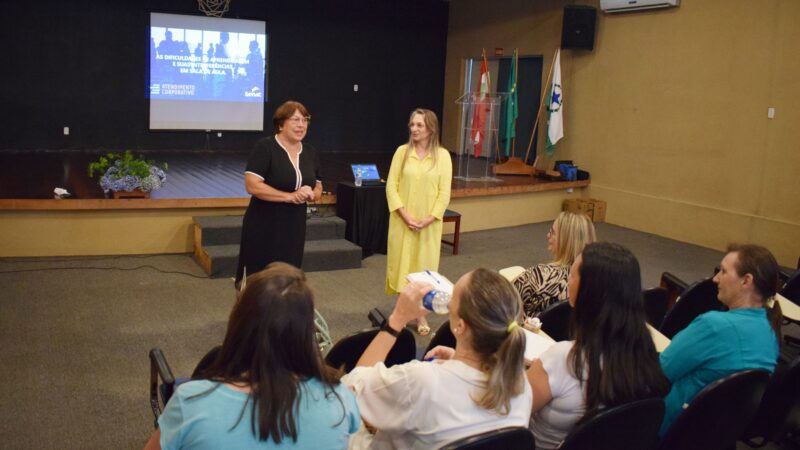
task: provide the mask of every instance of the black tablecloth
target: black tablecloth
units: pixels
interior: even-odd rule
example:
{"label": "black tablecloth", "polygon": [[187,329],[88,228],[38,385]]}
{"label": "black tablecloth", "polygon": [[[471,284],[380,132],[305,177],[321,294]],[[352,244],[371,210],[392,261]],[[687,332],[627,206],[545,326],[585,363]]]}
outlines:
{"label": "black tablecloth", "polygon": [[363,186],[357,187],[351,182],[341,182],[337,184],[336,197],[336,204],[337,216],[347,221],[345,236],[346,239],[362,247],[362,258],[377,253],[385,254],[387,250],[387,242],[389,215],[385,189],[385,185]]}

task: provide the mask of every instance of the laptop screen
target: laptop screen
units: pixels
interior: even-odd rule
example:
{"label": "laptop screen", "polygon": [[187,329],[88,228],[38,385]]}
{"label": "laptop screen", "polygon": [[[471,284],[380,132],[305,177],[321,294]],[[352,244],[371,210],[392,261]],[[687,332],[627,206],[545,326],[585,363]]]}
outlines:
{"label": "laptop screen", "polygon": [[380,180],[380,176],[377,168],[375,164],[352,164],[351,166],[354,178],[360,177],[363,180]]}

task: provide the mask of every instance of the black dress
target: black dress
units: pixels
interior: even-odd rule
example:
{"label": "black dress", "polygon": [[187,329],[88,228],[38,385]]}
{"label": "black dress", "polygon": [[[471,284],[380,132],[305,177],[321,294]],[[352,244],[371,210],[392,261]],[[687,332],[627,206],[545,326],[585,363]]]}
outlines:
{"label": "black dress", "polygon": [[[253,196],[244,215],[236,281],[241,281],[245,267],[248,275],[255,273],[263,269],[271,262],[282,261],[301,268],[306,232],[306,204],[281,203],[264,201]],[[322,180],[319,176],[319,162],[314,148],[306,143],[302,143],[301,151],[298,157],[301,179],[298,184],[297,173],[288,154],[273,136],[258,141],[247,163],[246,171],[263,178],[264,182],[276,189],[287,192],[295,192],[300,186],[307,185],[313,189],[317,180]]]}

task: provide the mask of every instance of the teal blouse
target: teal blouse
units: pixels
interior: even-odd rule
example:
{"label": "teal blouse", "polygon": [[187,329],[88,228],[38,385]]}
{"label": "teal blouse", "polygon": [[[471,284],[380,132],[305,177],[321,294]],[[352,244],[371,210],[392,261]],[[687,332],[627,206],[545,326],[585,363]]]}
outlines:
{"label": "teal blouse", "polygon": [[739,308],[725,312],[713,311],[698,316],[690,325],[675,336],[668,347],[660,355],[660,363],[663,371],[672,383],[671,390],[665,398],[666,410],[660,433],[662,437],[676,418],[700,390],[712,382],[737,371],[748,369],[765,369],[772,372],[775,367],[779,353],[778,341],[768,321],[765,308]]}

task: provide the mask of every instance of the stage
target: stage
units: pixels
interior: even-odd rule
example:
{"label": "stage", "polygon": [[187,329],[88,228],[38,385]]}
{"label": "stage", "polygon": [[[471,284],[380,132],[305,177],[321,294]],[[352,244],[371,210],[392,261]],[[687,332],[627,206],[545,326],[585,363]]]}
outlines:
{"label": "stage", "polygon": [[[249,152],[212,151],[150,151],[140,152],[148,159],[168,164],[166,184],[147,199],[107,199],[96,181],[89,177],[87,168],[102,152],[66,151],[0,151],[0,257],[172,253],[193,252],[192,218],[201,215],[241,215],[250,200],[243,186],[243,174]],[[560,209],[564,199],[578,197],[590,181],[549,181],[527,176],[499,176],[500,182],[453,180],[450,208],[462,214],[461,232],[518,225],[553,219]],[[336,187],[339,181],[352,181],[350,163],[376,163],[382,176],[387,177],[392,153],[342,153],[319,153],[325,195],[316,205],[334,208]],[[66,188],[72,195],[65,199],[54,199],[53,190],[57,187]]]}
{"label": "stage", "polygon": [[[96,179],[88,176],[88,165],[104,153],[81,151],[64,150],[60,151],[1,151],[0,157],[0,209],[84,209],[101,208],[108,203],[95,201],[106,198]],[[243,175],[249,152],[211,151],[146,151],[140,153],[148,159],[168,164],[167,181],[161,189],[153,192],[150,200],[130,200],[145,203],[152,208],[160,204],[169,207],[178,207],[183,201],[190,207],[246,206],[249,197],[244,188]],[[588,186],[589,181],[549,181],[527,176],[500,175],[500,182],[453,180],[451,198],[547,191]],[[351,163],[376,163],[382,177],[387,177],[392,153],[319,153],[324,192],[331,194],[325,196],[324,203],[336,203],[334,195],[338,181],[352,181]],[[53,206],[53,202],[38,203],[24,200],[54,199],[53,189],[57,187],[67,189],[72,196],[61,201],[65,205]]]}

